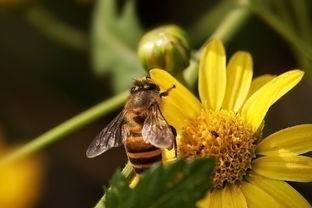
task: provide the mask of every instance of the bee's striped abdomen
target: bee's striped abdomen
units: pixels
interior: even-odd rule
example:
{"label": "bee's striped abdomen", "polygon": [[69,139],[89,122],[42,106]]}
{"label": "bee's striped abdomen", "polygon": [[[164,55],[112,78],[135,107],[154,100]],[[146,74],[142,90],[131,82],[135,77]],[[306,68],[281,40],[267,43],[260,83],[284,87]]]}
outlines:
{"label": "bee's striped abdomen", "polygon": [[125,140],[125,146],[128,158],[137,174],[140,174],[145,170],[149,168],[154,164],[161,161],[162,160],[162,156],[161,151],[160,149],[148,143],[144,142],[144,141],[141,134],[135,134],[137,135],[132,135]]}

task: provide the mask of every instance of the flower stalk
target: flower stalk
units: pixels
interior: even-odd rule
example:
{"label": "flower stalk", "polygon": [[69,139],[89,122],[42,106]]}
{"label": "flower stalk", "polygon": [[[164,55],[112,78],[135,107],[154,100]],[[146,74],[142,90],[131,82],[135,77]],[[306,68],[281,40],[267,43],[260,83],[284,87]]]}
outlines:
{"label": "flower stalk", "polygon": [[42,149],[55,142],[63,138],[78,129],[86,125],[117,108],[121,106],[124,102],[128,96],[128,92],[123,92],[109,99],[70,119],[50,130],[38,137],[34,139],[27,144],[3,157],[0,161],[0,166],[4,165],[11,162],[15,161]]}

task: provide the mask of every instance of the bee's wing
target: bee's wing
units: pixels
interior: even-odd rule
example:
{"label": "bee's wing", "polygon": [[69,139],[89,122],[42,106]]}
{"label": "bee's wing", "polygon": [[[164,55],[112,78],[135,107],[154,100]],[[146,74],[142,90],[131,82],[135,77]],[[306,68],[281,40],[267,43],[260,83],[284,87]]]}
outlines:
{"label": "bee's wing", "polygon": [[167,123],[162,114],[157,104],[153,104],[155,105],[152,105],[148,115],[144,122],[142,130],[142,135],[145,142],[148,142],[155,146],[159,148],[167,148],[169,149],[173,147],[175,139],[175,136],[171,126]]}
{"label": "bee's wing", "polygon": [[122,128],[124,113],[124,111],[123,111],[117,115],[94,139],[89,146],[86,152],[86,156],[89,158],[92,158],[97,156],[114,147],[117,147],[122,145]]}

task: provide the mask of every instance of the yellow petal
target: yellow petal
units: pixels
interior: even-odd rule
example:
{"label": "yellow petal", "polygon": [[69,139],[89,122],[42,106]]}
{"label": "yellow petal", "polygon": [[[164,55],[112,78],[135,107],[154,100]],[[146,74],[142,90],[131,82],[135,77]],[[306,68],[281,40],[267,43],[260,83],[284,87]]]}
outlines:
{"label": "yellow petal", "polygon": [[140,176],[139,175],[135,175],[131,180],[129,184],[130,189],[131,188],[134,188],[138,183],[140,179]]}
{"label": "yellow petal", "polygon": [[212,200],[210,202],[209,208],[218,208],[222,207],[222,190],[214,190],[209,194],[211,194],[211,198]]}
{"label": "yellow petal", "polygon": [[249,90],[252,78],[252,58],[250,54],[245,52],[238,52],[232,56],[227,67],[227,78],[226,91],[223,103],[223,108],[236,112],[239,110],[245,100]]}
{"label": "yellow petal", "polygon": [[202,103],[206,105],[206,107],[210,108],[214,110],[219,110],[222,105],[225,92],[226,84],[226,62],[225,51],[222,42],[219,40],[211,40],[207,45],[203,51],[201,56],[199,70],[199,93]]}
{"label": "yellow petal", "polygon": [[272,179],[291,181],[304,182],[308,182],[312,181],[312,158],[304,156],[289,155],[287,156],[267,156],[259,158],[254,160],[252,166],[252,170],[258,174]]}
{"label": "yellow petal", "polygon": [[247,208],[247,203],[245,198],[239,187],[236,185],[227,185],[222,191],[222,208]]}
{"label": "yellow petal", "polygon": [[302,124],[304,125],[299,125],[287,128],[279,131],[269,136],[263,140],[257,147],[257,153],[260,154],[274,156],[286,154],[302,154],[307,152],[312,151],[312,124]]}
{"label": "yellow petal", "polygon": [[287,208],[296,208],[294,207],[303,208],[311,208],[310,204],[306,201],[304,197],[288,184],[286,182],[277,180],[268,179],[268,178],[255,175],[250,176],[250,182],[255,185],[259,187],[272,197],[279,203],[280,207]]}
{"label": "yellow petal", "polygon": [[301,79],[304,73],[299,70],[293,70],[288,72],[287,72],[280,75],[267,83],[258,90],[250,97],[248,99],[243,106],[241,112],[242,117],[253,127],[254,131],[256,131],[264,118],[270,106],[278,100],[282,96],[295,86]]}
{"label": "yellow petal", "polygon": [[169,96],[163,98],[163,105],[162,112],[167,121],[170,125],[174,126],[178,134],[181,134],[182,127],[184,126],[187,120],[191,118],[189,115],[184,113],[183,109],[182,109],[176,104],[172,102],[173,101],[169,99],[168,101],[167,97]]}
{"label": "yellow petal", "polygon": [[233,208],[233,199],[231,191],[229,187],[230,186],[225,186],[222,191],[222,207],[220,205],[220,208],[229,208]]}
{"label": "yellow petal", "polygon": [[[168,164],[173,161],[177,159],[176,156],[176,152],[174,148],[170,149],[172,150],[164,149],[162,149],[162,160],[163,164],[166,164],[164,165]],[[176,142],[177,142],[177,146],[179,146],[179,141],[180,137],[181,136],[177,135]]]}
{"label": "yellow petal", "polygon": [[154,70],[150,70],[150,75],[153,80],[160,86],[161,90],[166,90],[170,88],[175,84],[175,88],[170,91],[168,96],[164,97],[164,99],[163,99],[165,103],[167,102],[175,104],[175,106],[180,108],[183,112],[186,117],[190,117],[192,118],[200,113],[201,109],[201,104],[197,98],[185,87],[183,85],[167,72],[163,70],[159,69],[152,69]]}
{"label": "yellow petal", "polygon": [[276,75],[266,74],[262,75],[257,77],[253,80],[252,81],[247,97],[249,97],[255,92],[268,82],[272,80],[272,79],[276,77]]}
{"label": "yellow petal", "polygon": [[246,183],[242,183],[241,189],[246,199],[248,207],[253,208],[279,208],[279,206],[277,202],[268,194],[257,186],[251,183],[245,182]]}
{"label": "yellow petal", "polygon": [[221,208],[222,206],[222,190],[212,190],[214,191],[209,191],[207,196],[203,199],[198,202],[197,203],[197,207],[202,208]]}
{"label": "yellow petal", "polygon": [[201,208],[210,208],[210,203],[212,200],[211,195],[211,191],[208,191],[205,197],[196,203],[196,207]]}

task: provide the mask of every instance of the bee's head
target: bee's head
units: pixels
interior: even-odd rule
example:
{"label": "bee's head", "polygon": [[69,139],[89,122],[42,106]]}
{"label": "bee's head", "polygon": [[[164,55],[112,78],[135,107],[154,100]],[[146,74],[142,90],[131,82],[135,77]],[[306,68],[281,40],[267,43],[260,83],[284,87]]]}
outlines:
{"label": "bee's head", "polygon": [[146,78],[136,80],[135,79],[134,84],[130,91],[131,93],[132,94],[133,94],[140,91],[160,91],[160,90],[159,86],[155,83],[153,81],[150,77],[144,77]]}

